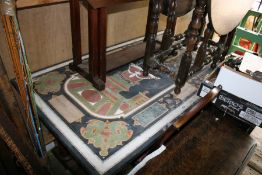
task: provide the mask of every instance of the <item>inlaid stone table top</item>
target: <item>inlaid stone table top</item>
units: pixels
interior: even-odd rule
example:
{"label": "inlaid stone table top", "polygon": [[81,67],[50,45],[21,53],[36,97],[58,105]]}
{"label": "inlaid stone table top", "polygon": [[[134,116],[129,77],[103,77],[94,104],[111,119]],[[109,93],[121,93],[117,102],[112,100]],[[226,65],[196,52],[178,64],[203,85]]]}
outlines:
{"label": "inlaid stone table top", "polygon": [[[36,93],[36,102],[40,112],[42,120],[73,156],[89,173],[96,174],[108,174],[115,173],[121,167],[141,153],[146,148],[162,133],[164,128],[179,117],[183,112],[200,99],[195,95],[201,82],[206,74],[210,71],[209,67],[190,79],[182,90],[182,94],[174,95],[173,91],[174,87],[174,79],[167,74],[159,72],[151,72],[146,78],[142,73],[142,59],[138,61],[125,65],[113,71],[107,73],[105,90],[100,91],[94,88],[90,82],[77,73],[70,70],[67,65],[50,68],[34,74],[34,85]],[[183,52],[183,48],[177,56],[169,59],[166,63],[171,69],[178,70],[179,58]],[[82,64],[89,64],[86,60]]]}

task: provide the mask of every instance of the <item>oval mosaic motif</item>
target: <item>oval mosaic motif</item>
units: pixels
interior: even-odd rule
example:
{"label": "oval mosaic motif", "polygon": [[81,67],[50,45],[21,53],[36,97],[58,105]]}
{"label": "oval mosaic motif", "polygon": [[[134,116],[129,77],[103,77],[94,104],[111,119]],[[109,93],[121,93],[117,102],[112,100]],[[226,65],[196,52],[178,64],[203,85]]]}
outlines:
{"label": "oval mosaic motif", "polygon": [[[173,88],[173,80],[165,77],[157,77],[151,74],[146,77],[142,76],[143,69],[137,65],[131,64],[121,71],[117,71],[111,74],[106,77],[106,88],[101,91],[97,90],[93,87],[92,83],[87,80],[79,74],[75,74],[68,78],[64,85],[64,90],[68,96],[77,103],[85,110],[91,115],[98,118],[107,119],[115,119],[124,118],[129,116],[150,103],[155,100],[163,94],[167,92]],[[158,87],[155,89],[151,87]]]}
{"label": "oval mosaic motif", "polygon": [[95,90],[93,90],[87,89],[89,90],[85,90],[81,93],[82,95],[88,102],[95,103],[102,99],[101,95]]}

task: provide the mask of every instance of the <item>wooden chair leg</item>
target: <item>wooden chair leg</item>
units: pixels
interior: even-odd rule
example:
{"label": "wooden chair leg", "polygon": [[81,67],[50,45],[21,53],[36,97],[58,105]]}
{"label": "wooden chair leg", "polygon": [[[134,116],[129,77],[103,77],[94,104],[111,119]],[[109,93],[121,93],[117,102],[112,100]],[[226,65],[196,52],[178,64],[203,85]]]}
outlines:
{"label": "wooden chair leg", "polygon": [[189,31],[189,33],[186,43],[187,41],[187,47],[186,51],[182,57],[182,58],[178,72],[175,83],[176,83],[175,93],[178,94],[180,93],[181,89],[184,85],[188,77],[189,71],[191,65],[192,59],[192,52],[194,49],[195,45],[197,41],[197,38],[199,34],[199,31],[201,27],[202,19],[204,16],[205,11],[205,7],[207,3],[207,0],[197,0],[197,4],[195,10],[194,9],[192,20],[190,24],[191,28]]}
{"label": "wooden chair leg", "polygon": [[172,37],[174,34],[174,26],[175,16],[176,0],[168,0],[168,14],[166,28],[163,35],[161,46],[161,50],[167,50],[172,44]]}
{"label": "wooden chair leg", "polygon": [[171,33],[172,31],[172,36],[176,35],[175,34],[175,30],[177,21],[177,17],[175,17],[175,18],[172,25],[172,28],[171,31],[172,29]]}
{"label": "wooden chair leg", "polygon": [[211,37],[214,30],[211,23],[208,23],[206,30],[205,29],[204,39],[201,45],[198,50],[194,64],[191,69],[190,74],[196,73],[195,72],[200,70],[203,66],[204,60],[205,60],[207,56],[206,51],[207,53],[208,42],[210,38]]}
{"label": "wooden chair leg", "polygon": [[89,44],[89,72],[92,77],[99,77],[98,74],[99,61],[98,58],[98,30],[98,10],[93,8],[89,6],[88,11],[88,20]]}
{"label": "wooden chair leg", "polygon": [[[89,5],[88,11],[88,15],[89,31],[88,29],[89,35],[89,74],[90,74],[93,85],[93,86],[99,90],[103,90],[105,87],[105,76],[106,72],[105,65],[106,65],[105,60],[105,43],[104,39],[106,35],[106,33],[101,33],[101,31],[105,31],[104,27],[105,29],[106,18],[103,18],[106,14],[104,10],[99,9],[95,9],[90,6]],[[99,19],[102,17],[103,19]]]}
{"label": "wooden chair leg", "polygon": [[148,36],[150,32],[150,25],[151,21],[150,20],[151,18],[153,5],[151,1],[150,0],[148,8],[148,12],[147,21],[145,34],[144,41],[145,43],[147,40]]}
{"label": "wooden chair leg", "polygon": [[202,37],[203,34],[206,26],[206,22],[207,10],[207,6],[205,9],[204,17],[202,19],[201,28],[199,29],[199,33],[196,44],[195,43],[194,51],[197,51],[198,50],[198,46],[201,41]]}
{"label": "wooden chair leg", "polygon": [[106,45],[107,27],[107,13],[106,8],[100,8],[99,11],[99,21],[98,28],[99,32],[98,37],[99,35],[99,69],[98,74],[99,72],[99,77],[102,81],[106,82]]}
{"label": "wooden chair leg", "polygon": [[81,54],[81,38],[80,21],[80,13],[79,0],[70,0],[70,10],[71,24],[71,28],[72,44],[73,60],[73,64],[76,65],[80,64],[82,63]]}
{"label": "wooden chair leg", "polygon": [[146,40],[146,47],[144,59],[143,68],[143,72],[144,76],[147,76],[148,74],[149,69],[151,60],[155,50],[156,41],[156,37],[158,28],[159,15],[161,10],[161,7],[160,0],[150,0],[150,2],[152,5],[152,12],[150,16],[150,23],[149,32],[148,36]]}
{"label": "wooden chair leg", "polygon": [[214,54],[213,61],[211,65],[211,68],[215,68],[217,64],[217,62],[221,59],[223,51],[224,51],[224,46],[227,39],[227,35],[222,35],[219,40],[218,45],[218,47]]}

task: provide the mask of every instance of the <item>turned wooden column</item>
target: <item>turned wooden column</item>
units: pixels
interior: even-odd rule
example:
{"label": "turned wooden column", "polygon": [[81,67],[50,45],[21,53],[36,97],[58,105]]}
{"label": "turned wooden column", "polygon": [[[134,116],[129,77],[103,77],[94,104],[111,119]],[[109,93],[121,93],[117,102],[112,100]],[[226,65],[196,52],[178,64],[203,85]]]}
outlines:
{"label": "turned wooden column", "polygon": [[193,13],[192,20],[189,26],[191,26],[190,30],[188,31],[188,35],[186,40],[187,44],[187,48],[183,56],[182,57],[178,73],[176,79],[175,83],[176,83],[175,93],[178,94],[180,93],[181,89],[184,85],[188,77],[189,71],[191,65],[192,59],[192,51],[193,51],[198,38],[200,28],[201,28],[205,12],[205,7],[207,3],[207,0],[197,0],[197,4],[195,9]]}
{"label": "turned wooden column", "polygon": [[202,37],[201,39],[203,32],[204,34],[204,32],[206,25],[206,17],[208,13],[207,10],[207,6],[205,9],[204,18],[203,16],[202,21],[201,28],[199,29],[199,33],[197,41],[194,48],[194,51],[198,50],[198,46],[201,41]]}
{"label": "turned wooden column", "polygon": [[148,11],[147,20],[146,29],[145,33],[144,42],[146,42],[149,35],[150,27],[150,23],[152,12],[152,4],[153,3],[149,2]]}
{"label": "turned wooden column", "polygon": [[155,49],[156,42],[156,38],[158,27],[159,16],[161,9],[161,0],[150,0],[149,7],[149,8],[153,9],[151,11],[149,23],[148,34],[146,38],[146,47],[144,59],[143,68],[143,72],[144,76],[147,76],[148,74],[149,69]]}
{"label": "turned wooden column", "polygon": [[214,30],[211,23],[208,23],[207,27],[204,34],[204,38],[202,43],[198,50],[194,63],[191,69],[190,74],[192,74],[199,70],[203,67],[204,60],[205,60],[207,56],[207,52],[208,42],[209,40],[212,36]]}
{"label": "turned wooden column", "polygon": [[231,45],[231,43],[234,37],[235,31],[235,29],[233,30],[229,33],[226,35],[221,36],[219,40],[218,47],[214,55],[213,61],[211,65],[211,68],[215,68],[217,64],[218,61],[223,61],[225,57],[228,53],[229,48]]}
{"label": "turned wooden column", "polygon": [[176,5],[176,0],[168,0],[168,12],[166,28],[163,35],[161,46],[161,50],[167,50],[172,44],[172,38],[174,34],[175,27],[174,23],[176,23],[175,11]]}

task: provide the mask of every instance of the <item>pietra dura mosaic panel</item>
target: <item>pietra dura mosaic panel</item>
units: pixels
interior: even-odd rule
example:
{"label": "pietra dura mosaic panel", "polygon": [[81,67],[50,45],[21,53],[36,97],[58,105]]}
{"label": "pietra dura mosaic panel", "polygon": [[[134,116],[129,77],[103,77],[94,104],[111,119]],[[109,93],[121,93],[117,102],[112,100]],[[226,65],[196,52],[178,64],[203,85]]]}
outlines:
{"label": "pietra dura mosaic panel", "polygon": [[[58,121],[64,123],[58,126],[62,130],[67,127],[82,145],[77,148],[80,152],[85,152],[81,149],[89,150],[87,158],[91,165],[100,173],[104,173],[130,154],[135,145],[142,145],[144,141],[148,140],[146,132],[154,133],[158,131],[181,114],[185,108],[180,109],[180,105],[186,102],[193,97],[204,77],[210,69],[206,67],[202,72],[190,79],[182,89],[182,93],[178,95],[174,95],[173,91],[174,87],[174,79],[168,75],[157,71],[152,71],[149,76],[144,77],[142,73],[142,61],[138,61],[121,67],[107,74],[105,90],[101,91],[96,90],[89,82],[80,75],[73,72],[66,66],[58,68],[50,72],[44,73],[38,76],[34,77],[34,86],[36,93],[36,101],[43,114],[47,116],[52,113],[50,120]],[[166,62],[174,69],[178,68],[179,59],[172,58]],[[67,134],[60,131],[74,144],[73,136],[70,138]],[[125,156],[121,151],[122,147],[126,149]],[[192,105],[195,101],[190,100],[187,105]],[[116,153],[117,157],[113,157]],[[78,147],[79,144],[74,146]]]}

